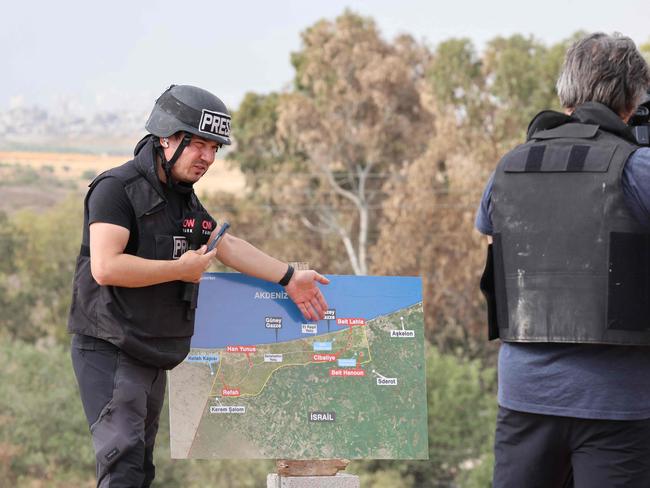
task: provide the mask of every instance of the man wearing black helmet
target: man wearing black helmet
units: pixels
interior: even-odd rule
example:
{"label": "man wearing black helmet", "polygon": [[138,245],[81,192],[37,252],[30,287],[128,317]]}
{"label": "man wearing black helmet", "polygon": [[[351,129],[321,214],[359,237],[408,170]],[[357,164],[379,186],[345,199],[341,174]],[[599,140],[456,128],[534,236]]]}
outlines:
{"label": "man wearing black helmet", "polygon": [[180,363],[188,353],[193,330],[196,301],[196,285],[214,257],[238,271],[282,285],[308,321],[322,318],[327,305],[316,283],[327,284],[328,280],[313,270],[299,271],[257,249],[242,239],[226,234],[215,249],[206,253],[206,245],[216,232],[216,221],[204,210],[191,186],[205,174],[222,144],[230,144],[230,116],[223,102],[207,91],[191,86],[172,86],[157,100],[146,126],[148,133],[136,146],[133,160],[99,175],[91,184],[85,200],[82,245],[77,261],[68,329],[72,335],[72,360],[96,454],[97,486],[104,488],[127,487],[149,487],[154,477],[153,450],[166,383],[165,371]]}

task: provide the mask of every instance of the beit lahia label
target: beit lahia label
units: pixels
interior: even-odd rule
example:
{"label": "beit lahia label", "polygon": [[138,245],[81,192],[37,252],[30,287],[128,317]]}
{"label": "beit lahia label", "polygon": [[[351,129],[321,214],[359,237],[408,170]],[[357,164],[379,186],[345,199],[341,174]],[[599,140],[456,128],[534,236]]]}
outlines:
{"label": "beit lahia label", "polygon": [[280,286],[235,273],[210,273],[204,275],[200,287],[194,337],[187,359],[169,373],[171,453],[173,458],[228,459],[428,459],[427,403],[424,355],[424,333],[421,279],[414,277],[328,276],[332,283],[322,288],[330,307],[323,320],[307,323]]}

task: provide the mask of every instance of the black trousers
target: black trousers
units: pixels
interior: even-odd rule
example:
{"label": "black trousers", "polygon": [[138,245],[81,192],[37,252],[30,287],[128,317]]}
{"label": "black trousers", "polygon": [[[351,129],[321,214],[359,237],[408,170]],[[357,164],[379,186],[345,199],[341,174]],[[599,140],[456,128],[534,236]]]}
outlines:
{"label": "black trousers", "polygon": [[495,443],[495,467],[493,481],[493,488],[643,488],[650,487],[650,419],[633,421],[595,420],[525,413],[499,407]]}
{"label": "black trousers", "polygon": [[95,450],[98,488],[145,488],[150,486],[155,474],[153,459],[153,450],[163,403],[166,383],[165,371],[148,366],[127,355],[108,342],[81,335],[73,335],[71,353],[73,366],[79,387],[81,399],[88,422]]}

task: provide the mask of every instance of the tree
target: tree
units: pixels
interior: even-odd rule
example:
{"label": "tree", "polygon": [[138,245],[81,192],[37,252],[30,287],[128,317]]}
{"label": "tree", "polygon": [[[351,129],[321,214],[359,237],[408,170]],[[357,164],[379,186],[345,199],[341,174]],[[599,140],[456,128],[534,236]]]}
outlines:
{"label": "tree", "polygon": [[25,330],[30,321],[31,308],[29,305],[31,301],[30,296],[22,287],[15,263],[15,256],[20,250],[21,245],[14,223],[4,212],[0,212],[0,252],[4,258],[0,262],[0,309],[3,313],[0,317],[0,336],[5,335],[10,337],[23,336],[31,336],[32,330]]}
{"label": "tree", "polygon": [[[468,39],[451,39],[437,46],[427,70],[428,84],[421,91],[428,110],[436,115],[427,150],[411,164],[404,167],[399,176],[386,182],[384,192],[390,196],[383,202],[379,236],[372,252],[372,271],[381,274],[418,274],[423,276],[428,337],[444,350],[472,356],[491,355],[497,351],[486,342],[484,302],[477,288],[485,260],[486,243],[474,229],[474,218],[485,183],[502,155],[523,138],[530,118],[541,109],[557,108],[554,86],[568,41],[547,47],[533,39],[517,35],[508,38],[497,37],[489,42],[480,57]],[[399,227],[400,233],[392,232]]]}
{"label": "tree", "polygon": [[11,254],[11,262],[0,269],[0,304],[4,313],[1,319],[4,332],[13,338],[18,338],[31,342],[39,340],[56,339],[67,342],[66,326],[72,292],[72,279],[81,237],[82,211],[78,196],[74,195],[44,213],[36,213],[30,210],[21,210],[11,216],[5,229],[10,229],[10,235],[2,235],[2,244]]}
{"label": "tree", "polygon": [[69,352],[60,346],[38,347],[18,340],[8,341],[0,339],[0,355],[3,359],[3,367],[0,371],[0,461],[0,479],[5,480],[8,486],[50,486],[62,488],[66,486],[89,486],[94,475],[94,456],[87,425],[78,396],[70,362]]}
{"label": "tree", "polygon": [[[271,170],[266,188],[258,182],[258,195],[265,192],[291,210],[291,220],[323,235],[336,235],[342,245],[354,274],[366,274],[368,269],[368,248],[376,236],[376,220],[383,196],[381,185],[386,175],[417,157],[425,148],[431,117],[421,103],[418,86],[422,81],[428,52],[409,37],[403,36],[390,43],[382,39],[373,21],[347,11],[334,21],[321,20],[302,34],[302,49],[291,57],[296,70],[294,90],[279,96],[262,97],[249,95],[236,115],[243,128],[242,139],[233,155],[244,171]],[[267,141],[268,148],[258,152],[259,141]],[[250,120],[261,114],[259,123]],[[250,150],[244,147],[245,143],[251,144]]]}

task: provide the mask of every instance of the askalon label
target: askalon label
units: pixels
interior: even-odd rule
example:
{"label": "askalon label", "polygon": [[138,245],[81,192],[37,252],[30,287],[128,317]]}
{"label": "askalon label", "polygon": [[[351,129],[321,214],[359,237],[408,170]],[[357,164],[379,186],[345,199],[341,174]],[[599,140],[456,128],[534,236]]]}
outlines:
{"label": "askalon label", "polygon": [[228,137],[230,134],[230,117],[226,114],[203,109],[199,125],[199,131],[206,133]]}

